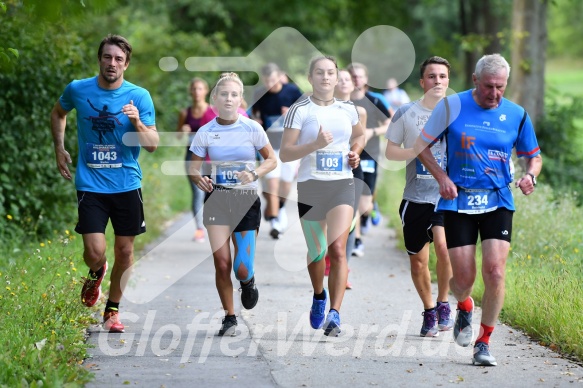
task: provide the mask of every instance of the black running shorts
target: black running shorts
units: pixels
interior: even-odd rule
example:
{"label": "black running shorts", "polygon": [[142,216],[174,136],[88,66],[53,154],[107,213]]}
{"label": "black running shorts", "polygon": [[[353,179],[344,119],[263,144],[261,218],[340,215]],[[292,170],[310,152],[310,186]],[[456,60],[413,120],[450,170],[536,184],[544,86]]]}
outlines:
{"label": "black running shorts", "polygon": [[135,236],[144,233],[146,229],[143,207],[143,199],[141,190],[140,188],[127,192],[108,194],[98,193],[83,191],[77,191],[78,205],[78,222],[76,226],[75,231],[80,234],[97,233],[105,233],[106,227],[109,220],[110,220],[116,236]]}
{"label": "black running shorts", "polygon": [[443,213],[435,213],[435,204],[425,203],[417,203],[406,200],[402,200],[399,210],[403,231],[405,246],[409,255],[417,254],[422,250],[425,244],[433,242],[432,226],[444,226],[443,217]]}
{"label": "black running shorts", "polygon": [[448,248],[452,248],[469,245],[477,245],[478,234],[482,241],[489,239],[497,239],[511,242],[513,212],[505,208],[499,208],[491,212],[479,214],[467,214],[448,211],[444,212],[444,221],[447,244]]}

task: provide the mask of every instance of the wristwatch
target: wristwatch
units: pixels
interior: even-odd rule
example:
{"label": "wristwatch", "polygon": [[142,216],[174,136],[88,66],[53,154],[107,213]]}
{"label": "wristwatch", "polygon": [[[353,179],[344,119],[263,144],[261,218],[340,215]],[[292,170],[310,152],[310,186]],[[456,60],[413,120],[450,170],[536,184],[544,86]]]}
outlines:
{"label": "wristwatch", "polygon": [[530,175],[532,179],[533,185],[534,186],[538,185],[537,184],[537,181],[535,176],[533,176],[535,175],[529,172],[525,173],[529,175]]}
{"label": "wristwatch", "polygon": [[257,181],[259,178],[259,176],[255,170],[250,170],[249,172],[253,175],[254,179],[253,177],[253,181]]}

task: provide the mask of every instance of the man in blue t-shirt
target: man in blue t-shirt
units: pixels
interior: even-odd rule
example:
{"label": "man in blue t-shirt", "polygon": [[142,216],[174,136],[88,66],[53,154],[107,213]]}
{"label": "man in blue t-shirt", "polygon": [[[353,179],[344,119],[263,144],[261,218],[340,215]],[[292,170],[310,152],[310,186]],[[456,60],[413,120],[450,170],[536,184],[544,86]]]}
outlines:
{"label": "man in blue t-shirt", "polygon": [[110,219],[115,235],[115,259],[111,275],[110,293],[105,308],[103,328],[110,332],[124,332],[124,326],[119,320],[118,311],[122,293],[121,278],[133,263],[134,238],[146,230],[141,189],[141,171],[138,161],[141,146],[149,152],[155,151],[160,140],[156,129],[154,105],[149,93],[144,89],[124,80],[124,73],[130,62],[132,47],[126,39],[118,35],[108,35],[102,41],[98,50],[99,74],[94,77],[73,81],[67,86],[51,112],[51,127],[58,170],[67,181],[72,179],[68,164],[72,163],[70,155],[65,149],[64,142],[67,114],[75,108],[77,112],[77,127],[79,154],[76,169],[75,179],[78,201],[78,221],[75,231],[83,236],[84,248],[83,258],[90,270],[81,291],[81,302],[88,307],[95,305],[101,296],[101,284],[107,270],[105,229]]}
{"label": "man in blue t-shirt", "polygon": [[[475,256],[478,234],[482,244],[482,274],[485,288],[482,300],[481,328],[474,347],[473,364],[491,366],[498,364],[489,351],[489,340],[503,305],[505,289],[504,278],[506,260],[509,252],[512,232],[512,217],[515,210],[511,185],[514,178],[514,167],[511,157],[514,148],[518,157],[526,157],[526,172],[515,184],[525,196],[533,193],[542,165],[542,158],[532,123],[525,109],[503,97],[511,68],[508,63],[500,54],[484,55],[477,63],[473,79],[475,88],[446,98],[437,105],[414,146],[419,158],[438,182],[440,197],[436,210],[444,212],[444,223],[453,276],[450,282],[450,289],[458,301],[458,311],[454,326],[454,339],[459,346],[469,346],[473,338],[472,317],[474,302],[470,295],[477,274]],[[428,147],[441,139],[444,149],[446,171],[441,168]]]}

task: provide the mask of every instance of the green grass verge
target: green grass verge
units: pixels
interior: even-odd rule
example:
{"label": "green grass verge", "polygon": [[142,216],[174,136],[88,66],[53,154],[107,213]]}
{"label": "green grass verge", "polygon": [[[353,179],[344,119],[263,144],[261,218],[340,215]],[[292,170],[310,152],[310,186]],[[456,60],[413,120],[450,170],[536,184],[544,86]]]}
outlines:
{"label": "green grass verge", "polygon": [[[91,373],[81,365],[87,354],[86,331],[89,324],[96,321],[92,314],[101,310],[103,306],[86,309],[80,302],[81,277],[86,275],[87,269],[82,258],[82,238],[73,232],[77,215],[72,213],[70,230],[54,231],[54,237],[49,240],[32,242],[24,234],[21,239],[0,242],[0,303],[2,310],[0,317],[0,346],[3,350],[0,354],[0,386],[79,386],[91,380]],[[184,148],[170,147],[158,149],[154,154],[142,153],[140,161],[144,175],[143,182],[144,203],[148,232],[136,238],[136,252],[158,237],[168,221],[178,213],[189,209],[191,197],[190,189],[185,176],[168,176],[161,173],[161,164],[167,160],[182,161]],[[107,232],[109,262],[113,260],[113,230],[109,226]],[[104,280],[104,290],[109,287]]]}
{"label": "green grass verge", "polygon": [[548,61],[546,65],[545,78],[546,89],[552,88],[563,94],[567,94],[575,96],[583,96],[583,70],[583,59],[558,58]]}
{"label": "green grass verge", "polygon": [[[579,361],[583,360],[583,265],[582,255],[583,236],[581,236],[580,221],[583,217],[583,209],[577,207],[575,198],[568,193],[558,198],[550,187],[540,184],[533,195],[525,196],[515,190],[516,211],[513,221],[513,233],[511,250],[507,262],[505,303],[499,320],[523,331],[534,339],[556,351]],[[398,205],[401,200],[404,181],[404,171],[383,171],[378,186],[378,196],[383,213],[390,215],[389,225],[396,229],[400,245],[403,249],[401,227],[397,215]],[[478,305],[481,301],[484,288],[483,281],[479,273],[472,294]],[[429,267],[435,280],[435,258],[432,251]],[[478,249],[477,260],[479,269],[481,265],[480,246]]]}

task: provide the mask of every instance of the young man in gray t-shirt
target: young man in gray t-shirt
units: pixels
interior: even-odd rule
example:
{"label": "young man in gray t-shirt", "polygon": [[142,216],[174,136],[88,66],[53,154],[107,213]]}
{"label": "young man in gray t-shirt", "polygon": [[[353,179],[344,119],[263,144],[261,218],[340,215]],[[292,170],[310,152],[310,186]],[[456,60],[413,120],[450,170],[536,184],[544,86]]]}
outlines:
{"label": "young man in gray t-shirt", "polygon": [[[453,323],[448,301],[449,281],[452,275],[450,261],[447,249],[443,224],[443,214],[434,211],[439,195],[439,186],[437,182],[417,157],[413,149],[414,143],[438,102],[445,96],[449,82],[449,62],[441,57],[430,57],[420,65],[420,84],[424,91],[424,95],[421,99],[402,105],[395,114],[385,136],[388,141],[385,154],[389,160],[407,161],[406,172],[406,184],[399,212],[403,228],[405,246],[410,258],[412,280],[424,306],[423,323],[420,334],[423,338],[438,336],[439,331],[451,330]],[[433,300],[431,290],[431,277],[428,265],[429,259],[429,244],[434,241],[434,247],[437,258],[437,272],[438,284],[437,307]],[[444,167],[445,163],[443,145],[438,142],[431,149],[436,160]]]}

